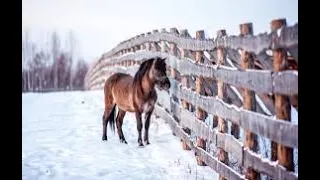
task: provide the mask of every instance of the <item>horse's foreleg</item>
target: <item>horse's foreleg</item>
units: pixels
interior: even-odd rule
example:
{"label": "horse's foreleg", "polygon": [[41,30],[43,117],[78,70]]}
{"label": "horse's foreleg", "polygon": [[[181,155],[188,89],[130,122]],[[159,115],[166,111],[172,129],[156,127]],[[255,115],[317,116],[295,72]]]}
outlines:
{"label": "horse's foreleg", "polygon": [[152,115],[153,109],[151,109],[151,111],[146,113],[145,119],[145,123],[144,125],[145,129],[144,134],[144,141],[147,145],[150,144],[148,134],[150,123],[151,113]]}
{"label": "horse's foreleg", "polygon": [[120,109],[119,110],[116,121],[118,135],[119,135],[120,142],[123,143],[127,144],[127,143],[124,136],[122,129],[123,119],[126,113],[126,112]]}
{"label": "horse's foreleg", "polygon": [[141,135],[142,128],[142,124],[141,113],[139,112],[137,112],[135,113],[136,117],[137,124],[138,136],[138,140],[139,146],[143,146]]}

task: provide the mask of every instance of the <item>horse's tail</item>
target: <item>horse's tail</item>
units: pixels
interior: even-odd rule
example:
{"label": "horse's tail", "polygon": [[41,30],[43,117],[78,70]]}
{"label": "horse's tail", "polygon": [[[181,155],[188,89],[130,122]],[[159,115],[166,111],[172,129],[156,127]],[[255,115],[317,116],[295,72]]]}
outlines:
{"label": "horse's tail", "polygon": [[115,115],[116,103],[113,107],[111,112],[110,113],[108,123],[109,121],[110,128],[114,134],[115,132]]}

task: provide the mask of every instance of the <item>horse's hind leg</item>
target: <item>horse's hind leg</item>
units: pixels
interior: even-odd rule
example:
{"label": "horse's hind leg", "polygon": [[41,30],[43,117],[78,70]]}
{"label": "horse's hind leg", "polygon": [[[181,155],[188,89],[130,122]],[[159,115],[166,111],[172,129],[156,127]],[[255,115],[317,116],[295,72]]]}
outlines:
{"label": "horse's hind leg", "polygon": [[150,124],[150,120],[152,112],[153,112],[153,108],[148,112],[147,112],[145,117],[145,121],[144,128],[145,126],[144,137],[144,141],[147,145],[150,144],[148,134]]}
{"label": "horse's hind leg", "polygon": [[102,122],[103,126],[103,130],[102,139],[103,141],[107,141],[107,126],[109,118],[110,118],[111,112],[113,109],[112,105],[111,104],[109,108],[109,106],[105,108],[105,110],[102,118],[103,124]]}
{"label": "horse's hind leg", "polygon": [[123,120],[126,113],[127,112],[120,109],[119,110],[116,120],[117,131],[119,136],[120,142],[123,143],[127,144],[127,143],[124,136],[122,129]]}

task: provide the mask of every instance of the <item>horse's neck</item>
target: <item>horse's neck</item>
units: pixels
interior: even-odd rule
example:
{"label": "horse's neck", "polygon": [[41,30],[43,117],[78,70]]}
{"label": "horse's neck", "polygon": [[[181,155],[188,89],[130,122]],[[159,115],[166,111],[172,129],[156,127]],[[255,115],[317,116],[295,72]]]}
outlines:
{"label": "horse's neck", "polygon": [[141,87],[143,91],[143,94],[146,95],[147,95],[154,89],[155,83],[151,80],[150,79],[148,76],[144,76],[142,79],[141,83]]}

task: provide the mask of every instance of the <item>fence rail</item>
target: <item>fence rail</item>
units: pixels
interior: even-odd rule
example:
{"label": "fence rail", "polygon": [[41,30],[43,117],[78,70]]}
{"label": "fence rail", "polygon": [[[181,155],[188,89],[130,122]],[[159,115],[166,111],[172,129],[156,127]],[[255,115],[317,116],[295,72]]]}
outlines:
{"label": "fence rail", "polygon": [[[196,38],[192,38],[186,29],[179,31],[172,27],[169,32],[164,29],[142,34],[122,42],[112,50],[106,53],[91,67],[86,76],[85,81],[86,89],[101,89],[108,76],[115,72],[122,72],[134,75],[141,62],[154,57],[165,57],[171,82],[170,94],[158,91],[161,96],[158,100],[154,113],[162,118],[168,123],[175,135],[183,141],[183,149],[194,151],[199,166],[207,165],[220,174],[222,179],[257,179],[260,175],[266,175],[276,179],[298,179],[298,175],[294,171],[293,148],[298,149],[298,125],[291,122],[290,105],[298,109],[298,24],[287,26],[284,18],[271,21],[271,33],[253,34],[252,23],[240,24],[240,36],[228,36],[225,30],[218,31],[215,39],[205,39],[203,31],[197,31]],[[267,138],[271,143],[271,157],[264,157],[257,152],[258,142],[257,137]],[[242,167],[245,171],[240,171],[229,163],[230,155],[237,160],[237,167]],[[210,143],[219,150],[214,153],[205,150]],[[205,121],[209,114],[213,115],[212,125],[208,125]],[[228,133],[227,122],[231,123],[231,134]],[[244,130],[243,140],[239,137],[240,129]],[[192,134],[197,137],[196,143],[191,138]]]}

